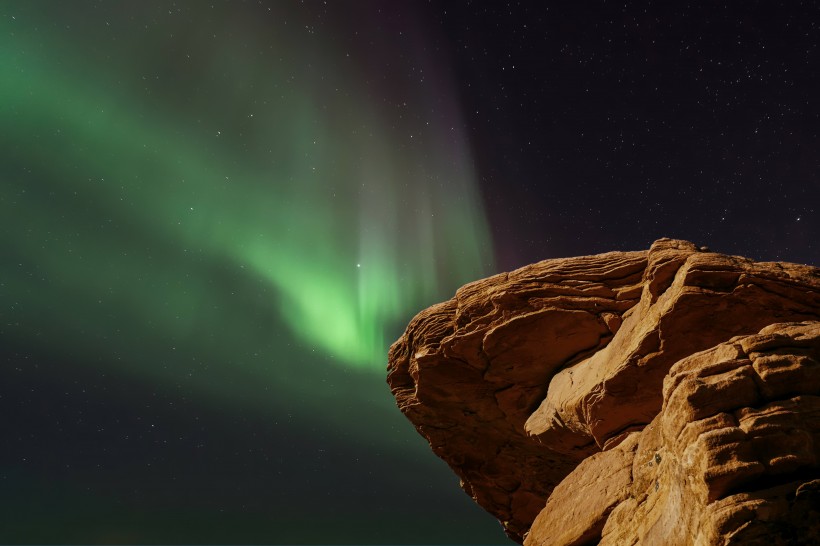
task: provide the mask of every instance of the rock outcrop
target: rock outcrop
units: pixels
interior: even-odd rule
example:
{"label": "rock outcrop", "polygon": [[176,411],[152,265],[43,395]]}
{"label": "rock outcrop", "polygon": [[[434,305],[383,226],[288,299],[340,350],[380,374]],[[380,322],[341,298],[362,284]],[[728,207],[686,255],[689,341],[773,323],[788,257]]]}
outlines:
{"label": "rock outcrop", "polygon": [[643,251],[549,260],[463,286],[452,299],[419,313],[389,352],[388,382],[401,410],[459,476],[464,490],[501,521],[509,537],[526,545],[643,544],[680,544],[820,543],[820,269],[797,264],[765,263],[714,253],[684,241],[662,239]]}

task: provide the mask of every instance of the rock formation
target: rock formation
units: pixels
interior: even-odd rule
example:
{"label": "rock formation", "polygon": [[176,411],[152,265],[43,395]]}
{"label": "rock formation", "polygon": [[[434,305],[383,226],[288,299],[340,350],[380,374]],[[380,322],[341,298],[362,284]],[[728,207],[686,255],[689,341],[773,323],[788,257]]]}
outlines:
{"label": "rock formation", "polygon": [[684,241],[661,239],[647,250],[550,260],[468,284],[450,300],[418,313],[389,353],[388,381],[400,409],[460,477],[463,489],[501,522],[509,537],[526,545],[643,544],[820,544],[820,269],[788,263],[765,263],[714,253]]}

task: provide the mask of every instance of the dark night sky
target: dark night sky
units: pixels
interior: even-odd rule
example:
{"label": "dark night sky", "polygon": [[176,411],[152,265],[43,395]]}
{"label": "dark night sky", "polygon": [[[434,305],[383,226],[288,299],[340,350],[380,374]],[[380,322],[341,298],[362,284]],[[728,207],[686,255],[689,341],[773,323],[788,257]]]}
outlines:
{"label": "dark night sky", "polygon": [[507,544],[499,524],[459,490],[457,480],[399,413],[384,382],[387,348],[417,311],[448,297],[465,282],[546,258],[644,248],[661,236],[684,238],[724,253],[820,265],[820,140],[820,7],[799,1],[641,5],[632,3],[289,1],[12,1],[0,4],[0,351],[0,543]]}
{"label": "dark night sky", "polygon": [[502,270],[548,257],[647,247],[651,241],[662,236],[685,238],[720,251],[767,260],[783,260],[817,264],[819,251],[814,241],[818,228],[820,106],[817,102],[820,22],[816,4],[799,2],[708,3],[644,6],[621,2],[605,2],[593,9],[583,3],[545,3],[514,4],[486,3],[448,8],[444,19],[460,85],[461,99],[479,167],[480,180]]}

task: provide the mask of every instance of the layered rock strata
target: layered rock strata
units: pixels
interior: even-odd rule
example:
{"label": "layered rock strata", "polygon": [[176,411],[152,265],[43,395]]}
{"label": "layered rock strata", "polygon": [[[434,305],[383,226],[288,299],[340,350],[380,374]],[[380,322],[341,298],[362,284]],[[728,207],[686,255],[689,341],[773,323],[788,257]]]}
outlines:
{"label": "layered rock strata", "polygon": [[440,457],[460,476],[463,489],[501,522],[510,538],[526,544],[746,544],[757,540],[820,541],[820,389],[820,270],[809,266],[755,261],[711,252],[684,241],[662,239],[647,251],[623,252],[545,261],[466,285],[450,300],[420,312],[389,352],[388,381],[399,406]]}

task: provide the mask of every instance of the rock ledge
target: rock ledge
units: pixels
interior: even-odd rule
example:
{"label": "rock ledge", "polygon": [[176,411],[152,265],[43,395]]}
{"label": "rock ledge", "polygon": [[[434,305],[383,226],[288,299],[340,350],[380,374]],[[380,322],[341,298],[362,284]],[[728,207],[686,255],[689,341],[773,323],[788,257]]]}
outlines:
{"label": "rock ledge", "polygon": [[710,252],[685,241],[661,239],[647,250],[548,260],[465,285],[452,299],[420,312],[389,351],[388,382],[401,410],[459,476],[464,490],[501,522],[510,538],[527,545],[642,544],[820,544],[820,269],[787,263],[766,263]]}

